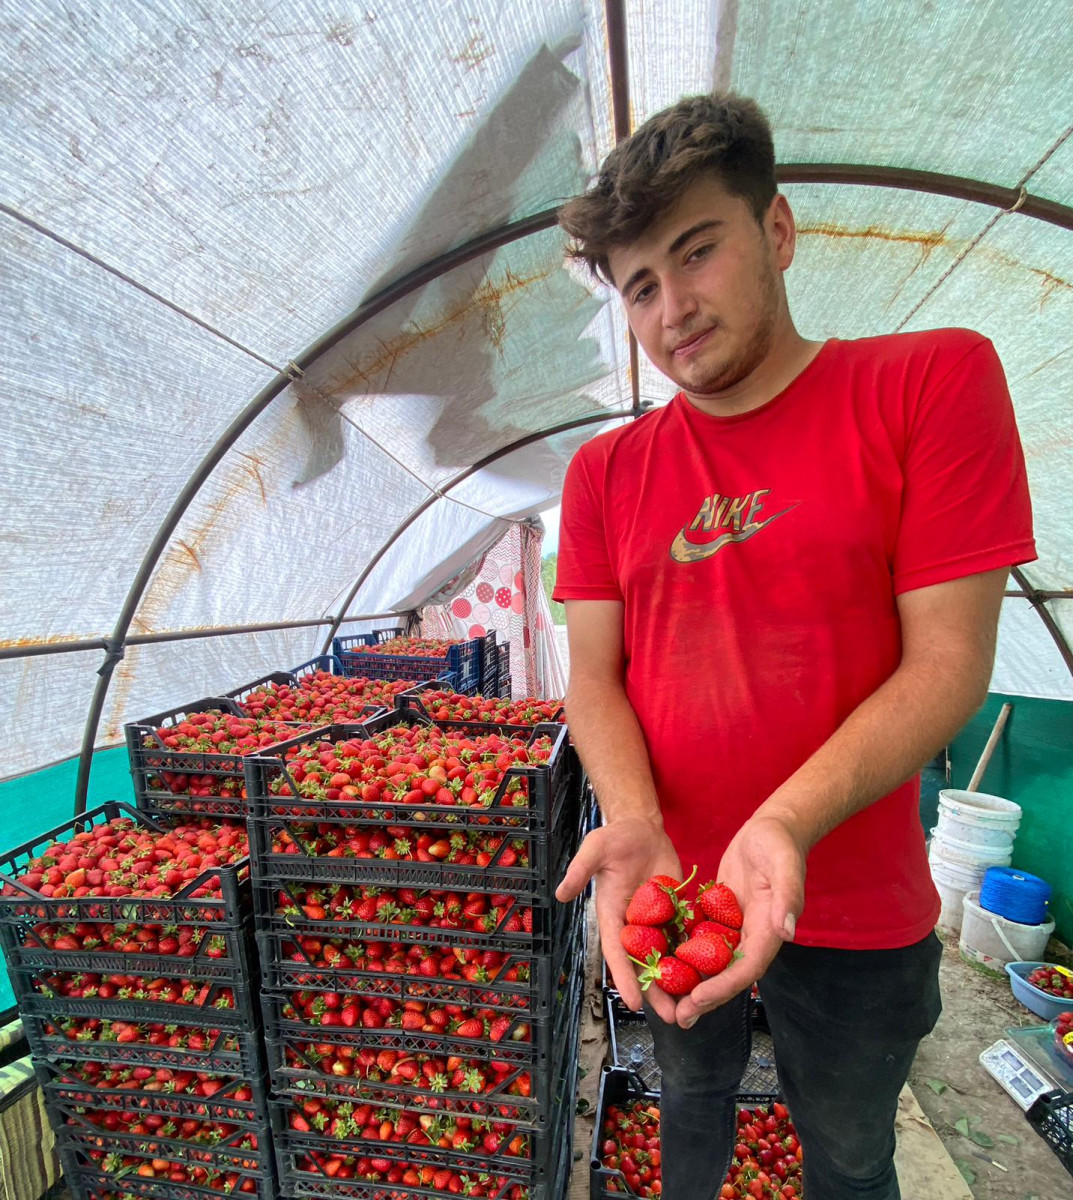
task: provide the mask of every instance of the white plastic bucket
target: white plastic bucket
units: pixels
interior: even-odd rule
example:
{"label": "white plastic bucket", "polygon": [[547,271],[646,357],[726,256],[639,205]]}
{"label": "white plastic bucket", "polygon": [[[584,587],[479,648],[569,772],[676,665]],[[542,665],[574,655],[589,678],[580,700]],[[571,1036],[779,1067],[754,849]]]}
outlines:
{"label": "white plastic bucket", "polygon": [[1004,973],[1005,964],[1009,962],[1038,961],[1044,958],[1046,945],[1055,928],[1053,919],[1039,925],[1027,925],[1007,920],[980,907],[978,889],[964,895],[959,947],[964,957],[1000,974]]}
{"label": "white plastic bucket", "polygon": [[961,929],[963,918],[963,900],[967,893],[979,889],[984,871],[947,863],[932,857],[931,862],[932,879],[941,901],[941,910],[937,923],[940,927],[958,933]]}
{"label": "white plastic bucket", "polygon": [[1011,848],[1022,816],[1022,809],[1014,802],[998,796],[945,788],[939,792],[938,823],[936,827],[940,836],[956,841],[984,846]]}
{"label": "white plastic bucket", "polygon": [[937,858],[947,863],[978,868],[980,879],[988,866],[1009,866],[1012,859],[1012,845],[1000,847],[969,843],[947,837],[936,827],[932,832],[932,839],[930,845],[930,856],[933,860]]}

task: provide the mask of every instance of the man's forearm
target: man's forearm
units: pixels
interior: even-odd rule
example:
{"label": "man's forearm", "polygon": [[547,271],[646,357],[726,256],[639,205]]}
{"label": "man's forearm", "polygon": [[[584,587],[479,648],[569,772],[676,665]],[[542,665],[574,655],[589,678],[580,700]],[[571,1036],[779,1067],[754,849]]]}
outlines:
{"label": "man's forearm", "polygon": [[942,661],[901,667],[875,692],[859,706],[833,734],[760,808],[755,816],[777,816],[791,827],[803,846],[810,847],[838,825],[907,781],[944,746],[980,706],[986,694],[986,675],[982,688],[980,671],[952,672],[949,663]]}
{"label": "man's forearm", "polygon": [[571,678],[566,700],[567,716],[572,738],[591,781],[604,817],[607,822],[626,817],[640,817],[661,824],[662,820],[646,745],[635,713],[621,684],[609,684],[596,680]]}

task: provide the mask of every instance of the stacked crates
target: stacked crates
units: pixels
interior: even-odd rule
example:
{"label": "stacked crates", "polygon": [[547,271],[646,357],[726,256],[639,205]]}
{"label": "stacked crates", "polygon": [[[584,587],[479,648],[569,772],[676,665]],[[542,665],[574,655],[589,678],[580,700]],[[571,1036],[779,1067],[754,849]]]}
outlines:
{"label": "stacked crates", "polygon": [[[465,1193],[514,1200],[559,1200],[570,1168],[584,946],[582,904],[559,905],[551,894],[578,842],[582,816],[580,779],[563,725],[516,731],[478,724],[450,731],[417,712],[403,711],[356,726],[329,727],[306,735],[306,747],[247,760],[256,921],[274,1131],[281,1192],[286,1198],[391,1196],[401,1200]],[[435,765],[453,756],[463,767],[453,780],[435,773]],[[460,761],[461,737],[488,759]],[[398,773],[408,760],[415,768],[404,782]]]}
{"label": "stacked crates", "polygon": [[[299,723],[260,720],[246,716],[239,704],[229,697],[210,697],[124,726],[136,803],[140,811],[157,816],[184,814],[237,818],[245,816],[244,759],[247,754],[266,747],[258,744],[268,738],[269,744],[287,743],[309,727]],[[227,739],[219,750],[193,749],[179,745],[179,739],[203,729],[205,741],[214,741],[217,731]],[[251,746],[237,746],[229,730],[249,730]]]}
{"label": "stacked crates", "polygon": [[497,690],[495,694],[501,698],[510,699],[512,695],[512,689],[510,659],[510,642],[505,642],[497,647],[497,657],[498,661],[497,672]]}
{"label": "stacked crates", "polygon": [[235,818],[246,816],[243,757],[267,748],[262,744],[229,751],[192,750],[173,745],[169,734],[187,729],[190,721],[203,721],[207,713],[220,713],[217,725],[227,726],[229,716],[243,722],[263,743],[265,730],[271,742],[286,746],[294,736],[332,719],[332,710],[296,705],[280,720],[280,697],[294,698],[306,692],[317,678],[328,674],[338,681],[340,691],[333,707],[351,721],[365,720],[392,709],[396,693],[416,684],[416,680],[347,679],[336,657],[323,654],[289,671],[276,671],[229,691],[222,696],[205,698],[124,726],[137,808],[153,815],[195,814]]}
{"label": "stacked crates", "polygon": [[[0,857],[0,939],[69,1188],[76,1200],[93,1200],[113,1193],[165,1198],[218,1196],[223,1189],[272,1200],[276,1194],[258,1013],[248,857],[215,866],[217,852],[226,843],[245,854],[245,834],[212,832],[207,821],[190,824],[189,837],[168,839],[167,830],[124,804],[105,804]],[[148,863],[144,876],[157,879],[145,896],[102,882],[119,860]],[[158,865],[175,862],[161,842],[184,840],[213,862],[202,870]]]}
{"label": "stacked crates", "polygon": [[462,693],[472,693],[480,690],[481,680],[483,639],[472,639],[453,643],[443,642],[441,655],[385,654],[370,649],[402,635],[400,630],[394,629],[334,638],[333,653],[339,660],[346,675],[383,679],[443,680],[445,686]]}
{"label": "stacked crates", "polygon": [[485,696],[499,696],[499,659],[497,643],[497,636],[495,630],[491,629],[482,637],[478,639],[481,645],[481,668],[479,692]]}

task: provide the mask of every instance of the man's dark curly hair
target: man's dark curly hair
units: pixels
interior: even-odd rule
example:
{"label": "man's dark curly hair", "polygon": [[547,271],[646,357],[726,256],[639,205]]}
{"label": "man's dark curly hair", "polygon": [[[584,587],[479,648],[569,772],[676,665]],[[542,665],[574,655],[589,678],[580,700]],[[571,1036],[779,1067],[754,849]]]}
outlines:
{"label": "man's dark curly hair", "polygon": [[716,177],[729,192],[746,200],[760,223],[777,191],[773,137],[767,119],[755,101],[728,93],[687,97],[652,117],[612,151],[603,163],[597,181],[587,192],[568,201],[559,212],[559,223],[573,239],[568,256],[585,262],[593,274],[613,284],[608,265],[608,250],[635,241],[655,219],[677,201],[683,190],[705,175]]}

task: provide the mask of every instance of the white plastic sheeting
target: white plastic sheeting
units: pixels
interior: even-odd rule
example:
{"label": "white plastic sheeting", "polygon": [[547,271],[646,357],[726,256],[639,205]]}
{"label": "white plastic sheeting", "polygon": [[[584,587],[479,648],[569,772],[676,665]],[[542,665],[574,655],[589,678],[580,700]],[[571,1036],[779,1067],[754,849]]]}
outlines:
{"label": "white plastic sheeting", "polygon": [[[4,290],[0,424],[3,574],[0,632],[4,644],[108,635],[148,546],[175,497],[236,413],[284,366],[386,284],[477,236],[553,207],[582,186],[614,141],[603,0],[388,0],[342,9],[311,0],[196,5],[160,0],[103,9],[84,0],[26,0],[0,27],[0,275]],[[267,406],[199,490],[154,571],[130,630],[134,634],[319,617],[336,611],[374,560],[349,612],[399,610],[422,603],[520,519],[554,501],[575,445],[619,420],[632,401],[621,309],[563,257],[556,230],[534,234],[454,268],[345,336]],[[947,172],[1073,201],[1073,113],[1067,67],[1073,40],[1064,0],[970,4],[700,0],[626,0],[633,124],[684,94],[727,84],[756,97],[773,118],[779,161],[865,163]],[[973,325],[995,340],[1010,378],[1033,485],[1040,553],[1025,577],[1044,591],[1073,591],[1073,533],[1067,518],[1073,384],[1073,232],[949,197],[860,186],[789,184],[802,235],[788,285],[797,321],[808,336],[850,336],[946,324]],[[325,627],[130,648],[114,677],[99,741],[115,741],[121,722],[310,657],[322,644]],[[1,778],[75,752],[101,657],[89,651],[0,663]],[[1070,677],[1028,602],[1011,600],[1004,611],[996,687],[1027,694],[1073,696]],[[491,459],[514,442],[589,416],[609,419]],[[665,403],[672,387],[642,362],[640,398]],[[1073,600],[1047,603],[1056,624],[1073,637]]]}

